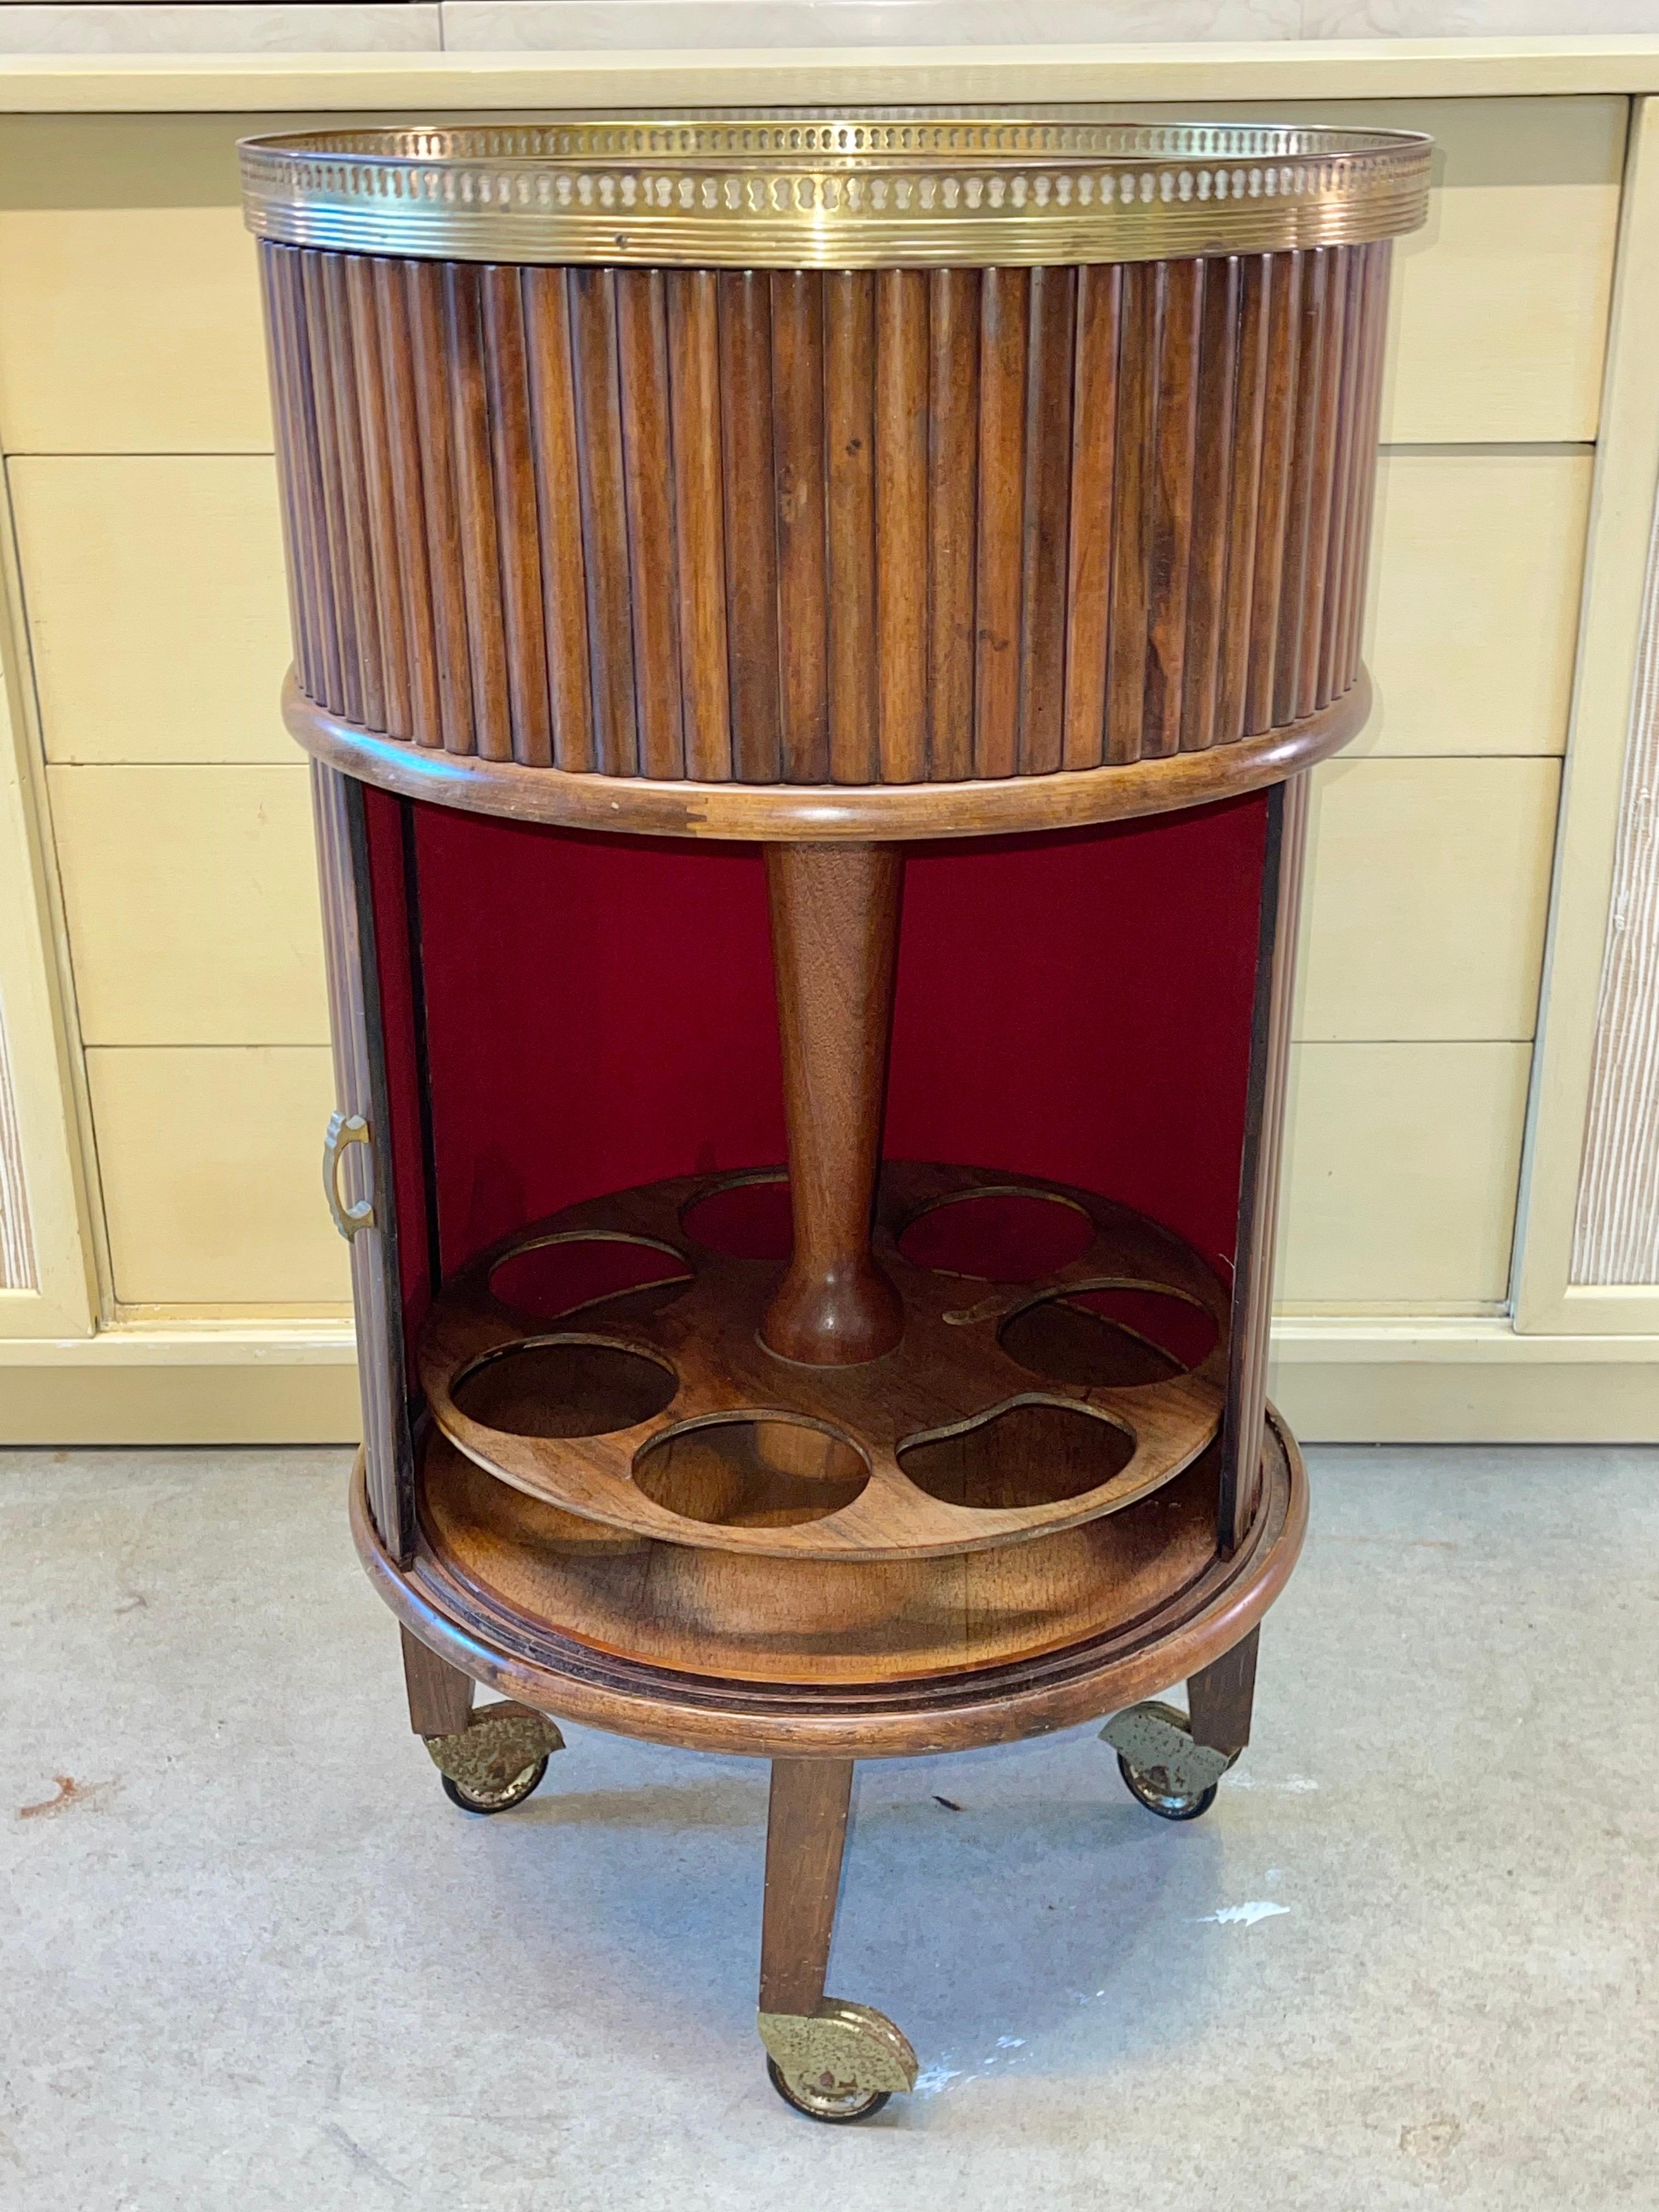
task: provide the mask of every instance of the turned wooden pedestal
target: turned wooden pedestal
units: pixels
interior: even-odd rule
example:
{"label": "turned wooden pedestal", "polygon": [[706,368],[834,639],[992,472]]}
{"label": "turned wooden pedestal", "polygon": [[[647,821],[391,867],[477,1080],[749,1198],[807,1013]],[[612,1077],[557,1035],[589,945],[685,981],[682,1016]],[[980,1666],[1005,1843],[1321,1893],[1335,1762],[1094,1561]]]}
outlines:
{"label": "turned wooden pedestal", "polygon": [[[1006,1741],[1101,1717],[1133,1795],[1167,1819],[1195,1818],[1249,1738],[1259,1622],[1296,1560],[1306,1510],[1299,1456],[1264,1399],[1270,1280],[1308,771],[1364,718],[1360,641],[1391,237],[1423,219],[1427,143],[1382,132],[881,115],[333,132],[245,147],[244,188],[263,263],[295,632],[288,722],[313,756],[338,1090],[325,1176],[354,1263],[366,1417],[353,1519],[363,1562],[402,1625],[411,1717],[458,1804],[499,1811],[536,1788],[564,1719],[772,1760],[759,2018],[775,2085],[813,2118],[861,2118],[915,2081],[915,2057],[892,2022],[824,1991],[854,1760]],[[1185,1679],[1186,1711],[1150,1694]]]}

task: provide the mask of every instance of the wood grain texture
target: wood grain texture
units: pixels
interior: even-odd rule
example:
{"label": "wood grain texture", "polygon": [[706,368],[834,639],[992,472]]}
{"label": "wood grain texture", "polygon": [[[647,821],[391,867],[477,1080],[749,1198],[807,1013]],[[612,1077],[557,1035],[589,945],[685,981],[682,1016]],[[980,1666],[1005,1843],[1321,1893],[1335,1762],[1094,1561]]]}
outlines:
{"label": "wood grain texture", "polygon": [[825,434],[823,288],[803,272],[778,271],[771,275],[774,418],[780,632],[788,641],[781,672],[781,750],[784,777],[792,781],[823,781],[830,774],[830,684],[825,526]]}
{"label": "wood grain texture", "polygon": [[543,618],[542,574],[524,296],[514,270],[488,266],[479,272],[488,391],[485,410],[492,445],[493,495],[497,514],[501,606],[514,758],[528,765],[550,766],[553,757],[550,698]]}
{"label": "wood grain texture", "polygon": [[1076,827],[1174,811],[1264,787],[1326,759],[1364,726],[1371,707],[1371,685],[1362,669],[1348,689],[1303,722],[1224,745],[1125,764],[1107,775],[1097,766],[1040,776],[896,784],[749,784],[726,780],[620,778],[479,762],[368,732],[314,705],[291,680],[283,692],[283,716],[291,734],[318,760],[398,793],[471,812],[586,829],[677,837],[825,842],[933,839]]}
{"label": "wood grain texture", "polygon": [[780,1759],[771,1764],[758,2004],[761,2012],[811,2015],[823,1998],[841,1877],[854,1771],[852,1761]]}
{"label": "wood grain texture", "polygon": [[1194,1742],[1234,1755],[1246,1747],[1249,1739],[1259,1652],[1260,1630],[1258,1626],[1224,1655],[1190,1678],[1187,1685],[1188,1712]]}
{"label": "wood grain texture", "polygon": [[830,684],[830,775],[835,782],[859,784],[877,781],[878,753],[875,665],[874,393],[867,374],[874,352],[874,278],[867,273],[835,274],[824,281],[824,412],[827,459],[826,522]]}
{"label": "wood grain texture", "polygon": [[587,641],[586,551],[579,495],[578,425],[568,298],[562,270],[535,270],[521,272],[541,556],[544,633],[556,767],[572,773],[589,772],[598,765]]}
{"label": "wood grain texture", "polygon": [[[846,1365],[775,1358],[759,1341],[782,1271],[775,1264],[702,1247],[683,1220],[704,1196],[768,1175],[678,1179],[592,1200],[515,1233],[456,1273],[436,1300],[421,1337],[420,1384],[434,1422],[471,1459],[505,1483],[595,1523],[678,1545],[769,1558],[909,1559],[1013,1544],[1124,1510],[1176,1477],[1208,1447],[1220,1425],[1228,1362],[1229,1293],[1191,1247],[1146,1218],[1079,1188],[960,1167],[888,1160],[881,1169],[867,1255],[899,1300],[903,1334],[884,1358]],[[1086,1217],[1093,1230],[1079,1256],[1017,1283],[975,1282],[907,1257],[904,1232],[924,1214],[986,1191],[1036,1195]],[[510,1261],[554,1239],[577,1243],[597,1235],[679,1261],[672,1297],[599,1298],[534,1315],[511,1302]],[[1189,1358],[1126,1370],[1117,1335],[1086,1308],[1086,1295],[1109,1283],[1146,1286],[1192,1312],[1200,1334]],[[820,1213],[851,1243],[833,1190]]]}
{"label": "wood grain texture", "polygon": [[1030,778],[1200,754],[1309,719],[1354,684],[1371,506],[1389,248],[1382,245],[1080,269],[754,272],[370,264],[306,248],[262,246],[299,684],[316,706],[370,732],[495,763],[672,781],[860,786]]}
{"label": "wood grain texture", "polygon": [[444,1736],[459,1733],[466,1727],[472,1705],[474,1686],[471,1678],[438,1656],[410,1632],[407,1626],[399,1627],[406,1695],[412,1731],[423,1736]]}
{"label": "wood grain texture", "polygon": [[[1265,1480],[1247,1540],[1229,1559],[1215,1550],[1212,1484],[1201,1468],[1146,1501],[1146,1509],[1090,1524],[1101,1549],[1060,1601],[1031,1576],[1035,1642],[1022,1654],[1007,1650],[1007,1631],[1021,1597],[1012,1583],[961,1604],[960,1588],[880,1591],[854,1651],[841,1629],[833,1664],[813,1608],[781,1584],[777,1560],[714,1588],[671,1588],[683,1565],[662,1545],[622,1555],[607,1531],[597,1553],[592,1534],[513,1494],[454,1453],[445,1462],[463,1485],[435,1496],[430,1456],[418,1552],[409,1571],[398,1573],[375,1534],[360,1471],[352,1489],[352,1528],[360,1556],[380,1596],[424,1644],[475,1680],[546,1712],[644,1739],[741,1754],[843,1758],[912,1755],[1018,1740],[1109,1712],[1200,1671],[1236,1648],[1272,1605],[1295,1564],[1306,1528],[1306,1481],[1294,1443],[1270,1419]],[[1038,1550],[1024,1545],[969,1562],[1020,1578]],[[638,1603],[647,1569],[669,1568],[662,1608]],[[738,1564],[723,1554],[702,1554],[725,1576]]]}
{"label": "wood grain texture", "polygon": [[[453,468],[450,383],[441,267],[436,264],[403,264],[419,453],[421,508],[407,517],[410,528],[423,530],[431,596],[434,652],[443,750],[465,756],[476,752],[460,524]],[[349,657],[349,638],[342,634],[342,659]]]}
{"label": "wood grain texture", "polygon": [[793,1248],[791,1263],[761,1324],[761,1341],[783,1358],[811,1364],[848,1365],[874,1360],[894,1347],[903,1330],[903,1309],[890,1279],[869,1253],[869,1231],[880,1153],[904,856],[891,842],[864,846],[769,845],[766,862],[791,1163]]}

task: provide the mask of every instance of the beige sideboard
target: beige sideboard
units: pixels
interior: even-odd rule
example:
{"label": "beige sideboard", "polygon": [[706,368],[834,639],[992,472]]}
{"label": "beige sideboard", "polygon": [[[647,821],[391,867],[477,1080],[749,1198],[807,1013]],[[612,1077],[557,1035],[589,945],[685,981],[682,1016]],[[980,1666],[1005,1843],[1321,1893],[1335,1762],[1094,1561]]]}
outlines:
{"label": "beige sideboard", "polygon": [[18,64],[0,73],[0,445],[4,455],[4,779],[0,804],[0,1440],[344,1439],[356,1424],[344,1259],[316,1184],[331,1081],[306,772],[276,708],[288,646],[260,318],[230,153],[236,137],[348,109],[391,116],[566,106],[909,98],[1100,104],[1399,125],[1431,131],[1441,145],[1431,224],[1400,253],[1369,653],[1378,703],[1355,746],[1317,774],[1308,957],[1301,979],[1276,1390],[1301,1432],[1316,1438],[1659,1437],[1659,1170],[1649,1061],[1659,987],[1649,817],[1658,644],[1643,635],[1659,446],[1659,40],[1504,46],[1139,49],[919,57],[451,58]]}

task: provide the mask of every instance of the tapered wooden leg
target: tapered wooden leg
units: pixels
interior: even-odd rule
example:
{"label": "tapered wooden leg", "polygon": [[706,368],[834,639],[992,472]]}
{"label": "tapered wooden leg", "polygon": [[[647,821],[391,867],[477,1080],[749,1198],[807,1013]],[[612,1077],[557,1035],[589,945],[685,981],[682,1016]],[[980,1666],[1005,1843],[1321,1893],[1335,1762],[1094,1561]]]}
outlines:
{"label": "tapered wooden leg", "polygon": [[471,1710],[474,1686],[471,1678],[447,1663],[404,1626],[400,1626],[404,1668],[411,1729],[423,1737],[448,1737],[465,1729]]}
{"label": "tapered wooden leg", "polygon": [[1195,1744],[1236,1756],[1249,1741],[1260,1634],[1259,1626],[1217,1661],[1187,1681],[1192,1738]]}
{"label": "tapered wooden leg", "polygon": [[823,1365],[861,1364],[893,1349],[903,1332],[898,1294],[870,1252],[871,1218],[879,1157],[893,996],[902,859],[893,845],[769,846],[767,868],[785,1089],[793,1223],[793,1250],[788,1270],[761,1324],[761,1340],[772,1352],[793,1361]]}
{"label": "tapered wooden leg", "polygon": [[852,1761],[777,1759],[772,1762],[767,1844],[759,2004],[763,2013],[811,2014],[823,1997],[840,1881],[854,1768]]}
{"label": "tapered wooden leg", "polygon": [[853,1773],[852,1761],[781,1758],[772,1762],[763,1907],[758,2024],[774,2085],[793,2108],[820,2121],[847,2121],[865,2118],[885,2105],[891,2094],[914,2087],[917,2064],[909,2044],[892,2022],[870,2007],[826,1997],[824,1985],[842,1871]]}

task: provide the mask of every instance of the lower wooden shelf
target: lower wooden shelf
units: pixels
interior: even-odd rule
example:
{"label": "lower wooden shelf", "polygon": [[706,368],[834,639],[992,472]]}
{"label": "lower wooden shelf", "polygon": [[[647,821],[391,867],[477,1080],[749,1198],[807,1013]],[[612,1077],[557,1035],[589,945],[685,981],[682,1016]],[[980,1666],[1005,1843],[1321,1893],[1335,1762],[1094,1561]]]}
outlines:
{"label": "lower wooden shelf", "polygon": [[1243,1541],[1230,1557],[1216,1547],[1214,1476],[1209,1454],[1144,1501],[1075,1530],[971,1555],[890,1563],[747,1559],[611,1531],[502,1485],[429,1431],[419,1469],[419,1533],[414,1559],[401,1568],[383,1551],[367,1509],[360,1468],[354,1488],[354,1525],[361,1556],[390,1607],[423,1642],[473,1677],[545,1712],[653,1740],[762,1755],[878,1756],[955,1748],[1045,1732],[1119,1707],[1199,1669],[1234,1645],[1266,1612],[1295,1563],[1306,1520],[1305,1479],[1293,1440],[1270,1416],[1255,1511]]}

